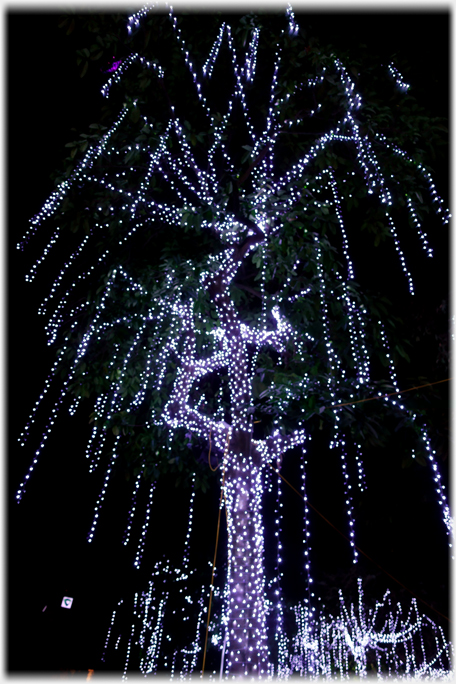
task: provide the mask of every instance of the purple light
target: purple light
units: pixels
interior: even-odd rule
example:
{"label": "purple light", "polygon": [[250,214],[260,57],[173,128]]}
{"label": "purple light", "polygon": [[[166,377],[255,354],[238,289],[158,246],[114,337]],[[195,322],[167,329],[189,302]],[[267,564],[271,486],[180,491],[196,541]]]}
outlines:
{"label": "purple light", "polygon": [[109,69],[103,70],[104,73],[110,73],[116,71],[121,64],[123,60],[121,59],[122,60],[113,61]]}

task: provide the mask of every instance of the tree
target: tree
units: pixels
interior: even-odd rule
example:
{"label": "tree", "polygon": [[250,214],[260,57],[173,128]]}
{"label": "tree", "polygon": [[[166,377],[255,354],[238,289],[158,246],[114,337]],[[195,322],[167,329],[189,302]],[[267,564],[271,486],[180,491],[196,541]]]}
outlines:
{"label": "tree", "polygon": [[[45,220],[56,225],[44,257],[63,236],[67,255],[63,267],[42,307],[49,341],[60,345],[52,376],[67,375],[49,423],[69,396],[76,406],[91,403],[93,429],[87,449],[95,469],[105,448],[111,457],[89,539],[93,538],[110,473],[122,459],[136,478],[143,474],[152,484],[169,470],[186,481],[197,471],[196,487],[206,488],[209,474],[198,458],[209,441],[209,463],[222,474],[229,537],[226,618],[230,626],[228,668],[231,673],[268,673],[267,602],[261,505],[265,472],[289,450],[302,447],[311,433],[326,425],[332,448],[340,450],[344,461],[352,448],[362,471],[360,440],[381,443],[379,413],[351,401],[398,390],[383,325],[394,322],[380,297],[367,296],[355,281],[348,235],[370,230],[378,247],[393,241],[411,293],[413,284],[396,227],[401,213],[408,216],[428,251],[428,240],[421,226],[426,191],[446,223],[449,216],[414,145],[419,125],[431,144],[438,138],[435,123],[417,117],[410,100],[393,95],[394,84],[406,89],[394,64],[389,66],[392,106],[388,112],[368,98],[379,69],[366,66],[365,105],[356,91],[364,85],[356,67],[349,73],[342,60],[302,41],[291,10],[277,30],[278,17],[243,17],[234,30],[222,23],[212,50],[211,17],[196,27],[188,16],[188,33],[202,48],[191,58],[177,18],[139,13],[130,20],[129,56],[116,54],[105,91],[118,113],[107,125],[93,124],[91,133],[70,144],[69,164],[55,192],[32,222],[28,241]],[[445,520],[450,528],[449,511],[424,425],[400,403],[384,402],[381,411],[407,426],[412,449],[432,463]],[[81,51],[81,59],[102,54],[113,45],[100,33],[90,50]],[[347,473],[345,495],[355,562],[352,497]],[[30,472],[18,493],[19,500]]]}

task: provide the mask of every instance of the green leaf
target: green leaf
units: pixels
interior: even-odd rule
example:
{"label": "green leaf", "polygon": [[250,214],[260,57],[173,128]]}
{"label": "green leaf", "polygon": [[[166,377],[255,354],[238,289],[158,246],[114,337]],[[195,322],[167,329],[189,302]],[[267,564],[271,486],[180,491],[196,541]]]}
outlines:
{"label": "green leaf", "polygon": [[89,64],[90,63],[86,60],[83,65],[82,69],[80,73],[80,76],[81,78],[85,76],[87,72]]}
{"label": "green leaf", "polygon": [[141,116],[141,115],[140,111],[138,107],[135,107],[131,110],[130,115],[130,119],[131,119],[133,123],[137,123],[139,120]]}
{"label": "green leaf", "polygon": [[397,344],[395,348],[396,348],[397,352],[408,362],[410,362],[410,358],[403,348],[400,344]]}
{"label": "green leaf", "polygon": [[427,462],[425,458],[420,454],[417,454],[414,460],[421,466],[425,467],[427,466]]}

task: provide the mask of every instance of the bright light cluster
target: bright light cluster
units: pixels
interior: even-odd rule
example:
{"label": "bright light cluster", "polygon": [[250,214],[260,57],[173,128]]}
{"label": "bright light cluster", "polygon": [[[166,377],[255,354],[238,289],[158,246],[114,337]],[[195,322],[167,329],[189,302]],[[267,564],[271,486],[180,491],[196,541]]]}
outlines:
{"label": "bright light cluster", "polygon": [[[366,611],[363,600],[362,582],[358,580],[358,605],[347,606],[340,590],[340,612],[338,616],[327,615],[323,612],[316,619],[306,606],[299,604],[294,608],[296,619],[297,634],[292,641],[292,646],[281,665],[283,677],[287,679],[296,673],[307,678],[348,678],[353,669],[357,677],[366,677],[370,671],[369,664],[374,664],[376,679],[434,679],[451,681],[453,674],[451,670],[452,645],[446,641],[442,629],[427,617],[420,614],[414,598],[406,616],[399,603],[394,610],[388,591],[381,602],[377,601],[374,608]],[[429,641],[435,641],[435,648],[430,650]]]}
{"label": "bright light cluster", "polygon": [[390,63],[388,66],[388,70],[391,75],[395,81],[398,88],[401,90],[406,92],[410,89],[410,85],[405,82],[401,74],[394,64]]}
{"label": "bright light cluster", "polygon": [[[339,590],[339,613],[331,614],[322,606],[319,611],[307,599],[286,609],[281,599],[280,530],[283,515],[279,479],[275,512],[276,519],[277,555],[276,575],[270,583],[274,589],[277,620],[275,637],[278,642],[278,661],[276,666],[269,665],[266,675],[254,674],[255,679],[289,679],[294,676],[341,680],[354,672],[357,677],[366,677],[374,665],[377,679],[396,680],[437,680],[452,681],[453,673],[451,667],[453,648],[440,627],[419,612],[415,598],[407,611],[392,602],[389,591],[368,610],[365,605],[362,581],[358,579],[358,604],[348,604]],[[200,675],[209,589],[207,585],[200,588],[194,581],[191,596],[180,588],[182,581],[188,582],[187,572],[166,562],[157,562],[146,592],[134,595],[133,622],[128,642],[121,636],[125,621],[120,625],[118,616],[121,600],[113,612],[106,639],[103,657],[105,663],[109,658],[108,649],[119,650],[119,643],[123,640],[126,657],[124,671],[126,679],[132,650],[140,654],[140,671],[147,676],[169,670],[172,679],[184,679]],[[233,633],[228,641],[224,635],[228,617],[212,613],[210,624],[212,662],[221,663],[221,667],[206,673],[210,680],[231,679],[225,651],[232,647]],[[179,589],[183,614],[179,619],[185,621],[186,605],[193,603],[197,605],[196,627],[192,640],[185,645],[178,644],[172,624],[178,611],[176,600]],[[218,606],[223,597],[220,589],[215,586],[214,597]]]}
{"label": "bright light cluster", "polygon": [[122,62],[116,69],[114,74],[101,89],[102,95],[108,97],[112,85],[120,82],[124,73],[128,68],[132,64],[136,61],[140,63],[144,67],[157,71],[159,78],[163,78],[164,74],[163,69],[152,62],[146,60],[138,54],[134,53],[124,60]]}

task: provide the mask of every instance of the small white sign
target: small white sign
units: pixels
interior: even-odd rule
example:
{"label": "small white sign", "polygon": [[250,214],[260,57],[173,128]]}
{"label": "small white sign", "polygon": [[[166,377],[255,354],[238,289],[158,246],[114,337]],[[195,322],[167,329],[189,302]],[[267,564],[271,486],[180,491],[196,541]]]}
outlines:
{"label": "small white sign", "polygon": [[62,604],[61,602],[61,607],[69,609],[70,608],[71,608],[73,602],[73,598],[67,597],[63,597]]}

